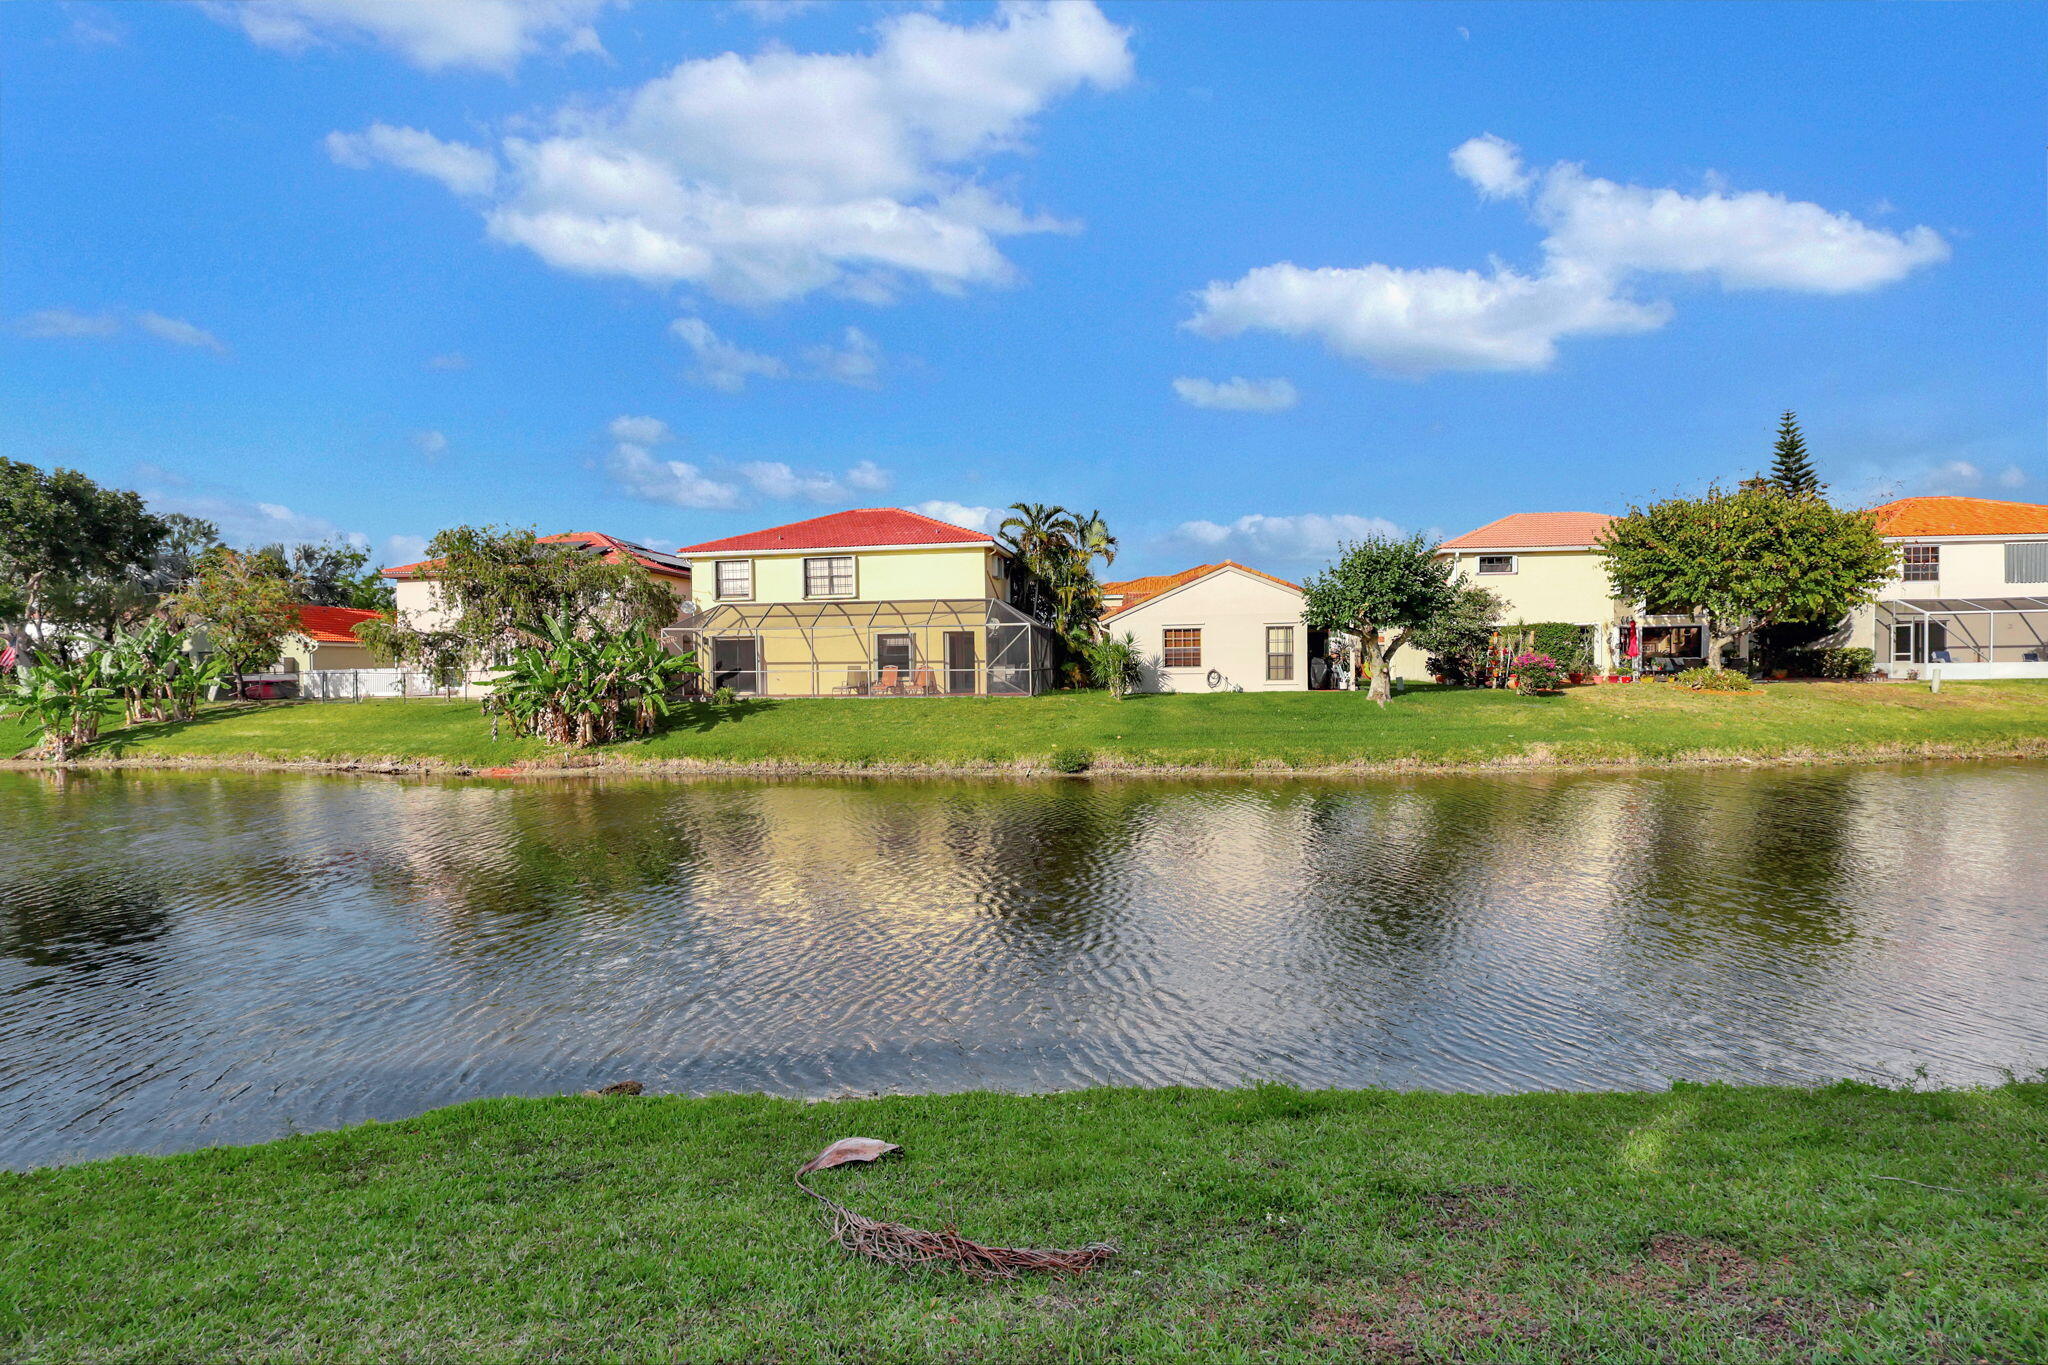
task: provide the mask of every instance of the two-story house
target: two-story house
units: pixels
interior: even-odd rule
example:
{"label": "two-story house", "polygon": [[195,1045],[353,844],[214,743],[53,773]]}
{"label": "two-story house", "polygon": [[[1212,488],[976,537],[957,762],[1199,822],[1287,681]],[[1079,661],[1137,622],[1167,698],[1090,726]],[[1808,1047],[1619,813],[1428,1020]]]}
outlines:
{"label": "two-story house", "polygon": [[712,684],[745,695],[806,696],[1033,695],[1050,685],[1052,662],[1050,632],[1013,604],[1011,556],[992,536],[902,509],[872,508],[846,511],[684,547],[698,585],[699,613],[684,626]]}
{"label": "two-story house", "polygon": [[1848,643],[1874,649],[1877,667],[1893,676],[1920,675],[1935,665],[1946,678],[2048,677],[2048,505],[1955,496],[1903,498],[1874,509],[1881,535],[1901,548],[1900,575],[1881,590],[1874,605],[1854,613],[1844,634]]}
{"label": "two-story house", "polygon": [[[669,590],[676,600],[679,619],[692,598],[692,580],[688,566],[676,556],[597,532],[568,532],[537,537],[540,544],[567,546],[603,560],[632,562]],[[438,583],[440,561],[428,560],[384,568],[383,577],[393,580],[395,619],[416,630],[435,630],[447,627],[451,613],[442,599]]]}

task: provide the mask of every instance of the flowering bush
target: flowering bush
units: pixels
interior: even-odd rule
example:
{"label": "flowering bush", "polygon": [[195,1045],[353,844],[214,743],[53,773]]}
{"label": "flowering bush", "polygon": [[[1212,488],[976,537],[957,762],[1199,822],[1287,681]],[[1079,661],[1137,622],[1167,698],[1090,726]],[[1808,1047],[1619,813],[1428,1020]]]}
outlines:
{"label": "flowering bush", "polygon": [[1515,657],[1513,664],[1517,690],[1524,695],[1534,695],[1560,690],[1565,676],[1556,659],[1547,653],[1526,652]]}

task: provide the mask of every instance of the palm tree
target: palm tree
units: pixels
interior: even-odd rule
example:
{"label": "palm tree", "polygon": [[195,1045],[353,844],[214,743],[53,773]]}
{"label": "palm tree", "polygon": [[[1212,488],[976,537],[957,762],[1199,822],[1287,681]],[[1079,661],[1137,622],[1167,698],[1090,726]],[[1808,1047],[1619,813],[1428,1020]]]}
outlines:
{"label": "palm tree", "polygon": [[1069,515],[1069,526],[1077,546],[1087,560],[1100,557],[1106,565],[1114,563],[1119,545],[1117,539],[1109,530],[1099,511],[1094,509],[1085,517]]}

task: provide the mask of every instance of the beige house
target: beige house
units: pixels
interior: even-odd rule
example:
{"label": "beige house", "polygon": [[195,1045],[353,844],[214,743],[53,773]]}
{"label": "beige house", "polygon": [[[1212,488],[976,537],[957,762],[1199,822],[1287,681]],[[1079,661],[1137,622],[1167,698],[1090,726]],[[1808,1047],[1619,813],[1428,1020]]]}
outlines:
{"label": "beige house", "polygon": [[[688,566],[681,558],[600,533],[572,532],[538,537],[541,544],[568,545],[605,560],[624,559],[636,563],[657,581],[663,583],[677,599],[677,619],[688,613],[692,595],[692,577]],[[394,581],[395,618],[412,628],[424,630],[440,629],[448,623],[449,612],[441,600],[436,580],[437,561],[429,560],[384,569],[383,576]]]}
{"label": "beige house", "polygon": [[[1595,674],[1627,673],[1639,664],[1644,672],[1672,671],[1701,664],[1710,641],[1706,619],[1692,615],[1649,615],[1613,595],[1597,540],[1614,517],[1601,512],[1514,513],[1442,543],[1439,554],[1452,562],[1457,576],[1491,591],[1507,604],[1506,623],[1563,623],[1582,627]],[[1410,645],[1398,652],[1392,669],[1397,676],[1415,680],[1428,675],[1426,654]],[[1639,659],[1627,655],[1632,632]]]}
{"label": "beige house", "polygon": [[1332,688],[1350,685],[1349,669],[1330,666],[1329,632],[1309,629],[1302,621],[1303,591],[1299,585],[1228,560],[1171,574],[1104,584],[1104,632],[1133,635],[1143,662],[1140,690],[1151,692],[1280,691]]}
{"label": "beige house", "polygon": [[1853,614],[1840,638],[1847,644],[1874,649],[1876,667],[1895,676],[1923,676],[1937,666],[1945,679],[2048,677],[2048,505],[1943,495],[1900,499],[1874,509],[1880,532],[1901,550],[1900,576],[1880,590],[1876,603]]}
{"label": "beige house", "polygon": [[742,695],[837,696],[1033,695],[1051,685],[1052,653],[1048,629],[1014,605],[1010,553],[991,536],[899,508],[849,510],[683,548],[700,585],[699,611],[678,628],[708,670],[710,684]]}

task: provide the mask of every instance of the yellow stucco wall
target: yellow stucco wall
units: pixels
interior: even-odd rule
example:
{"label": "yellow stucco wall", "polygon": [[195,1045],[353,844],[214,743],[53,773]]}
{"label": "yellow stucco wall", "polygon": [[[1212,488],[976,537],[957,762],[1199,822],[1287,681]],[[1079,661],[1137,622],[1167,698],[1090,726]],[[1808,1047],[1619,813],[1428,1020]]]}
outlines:
{"label": "yellow stucco wall", "polygon": [[[1625,609],[1611,594],[1602,556],[1592,550],[1514,552],[1514,573],[1480,575],[1477,554],[1463,553],[1451,556],[1456,575],[1490,591],[1507,603],[1505,623],[1561,622],[1599,627],[1595,634],[1596,670],[1607,671],[1611,665],[1611,625]],[[1395,657],[1392,670],[1396,676],[1416,680],[1427,678],[1426,654],[1412,647],[1404,647]]]}
{"label": "yellow stucco wall", "polygon": [[[978,547],[909,547],[855,552],[855,593],[851,599],[821,599],[880,601],[1007,598],[1001,579],[992,572],[997,555],[988,548]],[[706,556],[693,563],[702,605],[712,605],[722,600],[750,600],[757,603],[799,603],[808,600],[804,592],[804,559],[830,556],[802,552],[785,554],[723,555]],[[716,596],[716,564],[721,561],[747,559],[753,564],[753,592],[750,599],[721,599]]]}

